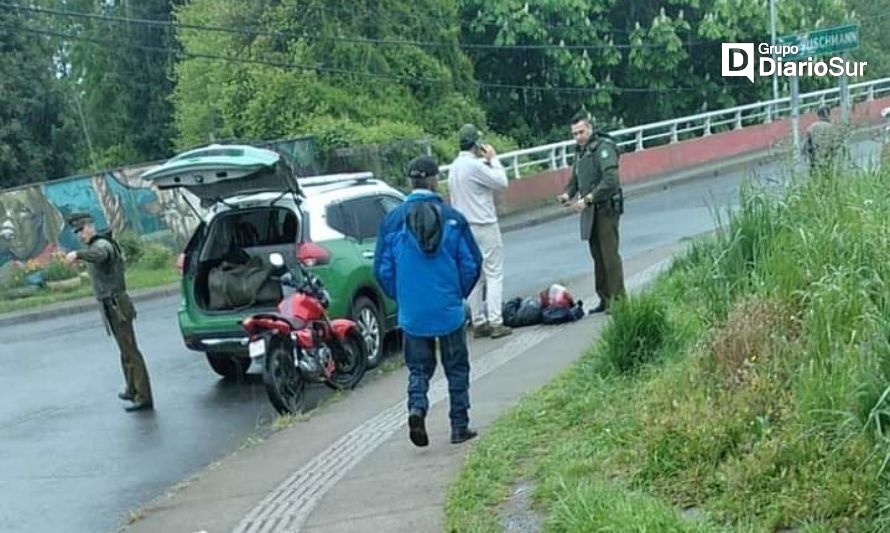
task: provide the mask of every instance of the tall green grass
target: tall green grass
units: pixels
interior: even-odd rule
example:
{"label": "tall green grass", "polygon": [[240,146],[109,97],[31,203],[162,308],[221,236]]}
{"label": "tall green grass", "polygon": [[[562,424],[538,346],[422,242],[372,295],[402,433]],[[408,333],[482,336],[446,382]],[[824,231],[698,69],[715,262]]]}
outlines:
{"label": "tall green grass", "polygon": [[[547,515],[549,531],[670,530],[700,529],[767,531],[790,527],[806,531],[890,531],[890,213],[890,172],[821,176],[793,182],[782,195],[746,187],[737,211],[720,215],[721,229],[711,238],[694,243],[647,294],[629,298],[617,308],[596,347],[555,383],[526,399],[481,440],[449,498],[449,527],[459,532],[468,523],[496,524],[496,504],[517,477],[531,478],[539,511]],[[488,473],[480,455],[493,458],[504,443],[515,443]],[[690,506],[702,512],[705,521],[691,521],[675,512]],[[547,417],[527,416],[546,411]]]}

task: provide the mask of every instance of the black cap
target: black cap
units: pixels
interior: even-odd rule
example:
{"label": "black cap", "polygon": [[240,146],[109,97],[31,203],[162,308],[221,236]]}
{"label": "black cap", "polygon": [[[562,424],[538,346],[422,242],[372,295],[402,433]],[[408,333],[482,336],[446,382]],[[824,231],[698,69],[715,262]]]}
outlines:
{"label": "black cap", "polygon": [[411,161],[408,166],[408,177],[413,180],[418,180],[439,175],[439,169],[438,165],[434,159],[425,155],[416,158]]}
{"label": "black cap", "polygon": [[67,224],[72,227],[75,232],[79,232],[88,223],[93,223],[93,218],[89,213],[81,212],[73,213],[67,216],[66,219]]}

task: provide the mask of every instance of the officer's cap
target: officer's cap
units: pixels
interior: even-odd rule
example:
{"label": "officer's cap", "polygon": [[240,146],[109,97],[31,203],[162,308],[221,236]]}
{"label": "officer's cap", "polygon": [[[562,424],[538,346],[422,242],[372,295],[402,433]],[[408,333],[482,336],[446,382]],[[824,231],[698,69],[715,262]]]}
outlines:
{"label": "officer's cap", "polygon": [[73,213],[67,216],[66,219],[67,224],[73,229],[75,233],[81,231],[85,225],[89,223],[93,223],[93,217],[88,213],[80,212],[78,213]]}

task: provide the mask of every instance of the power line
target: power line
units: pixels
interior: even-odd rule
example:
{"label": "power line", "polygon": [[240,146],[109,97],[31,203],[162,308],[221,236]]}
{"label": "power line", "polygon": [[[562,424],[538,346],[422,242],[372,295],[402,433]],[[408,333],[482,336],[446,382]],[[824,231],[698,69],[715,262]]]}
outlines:
{"label": "power line", "polygon": [[[467,18],[462,16],[458,13],[456,17],[456,22],[464,24],[477,24],[484,27],[501,28],[509,27],[515,21],[509,21],[505,24],[492,21],[486,21],[482,20],[478,17]],[[387,11],[380,10],[388,14],[394,15],[407,20],[442,22],[442,18],[405,12]],[[579,29],[578,24],[555,24],[541,23],[540,27],[546,30],[553,31],[560,31],[575,30]],[[313,10],[321,12],[338,13],[352,15],[356,15],[356,10],[353,9],[313,6]],[[625,35],[633,33],[634,30],[614,29],[609,30],[612,33]]]}
{"label": "power line", "polygon": [[[109,22],[128,23],[170,28],[227,33],[254,37],[263,36],[281,39],[301,39],[321,41],[329,40],[357,44],[393,46],[438,47],[485,50],[509,51],[522,50],[590,50],[613,49],[621,50],[647,48],[661,49],[668,45],[651,43],[629,44],[608,44],[604,43],[587,45],[567,44],[543,44],[509,45],[392,39],[379,39],[339,36],[335,37],[301,34],[290,32],[259,30],[212,25],[204,25],[149,19],[132,18],[56,9],[0,3],[0,7],[17,10],[74,18],[101,20]],[[690,47],[712,44],[708,41],[684,41],[682,45]]]}
{"label": "power line", "polygon": [[[433,79],[371,73],[321,65],[307,65],[289,62],[251,58],[239,58],[230,56],[181,51],[176,49],[94,38],[46,30],[0,24],[0,28],[74,40],[84,41],[114,47],[123,47],[157,53],[200,59],[215,60],[233,63],[251,64],[350,76],[356,76],[415,84],[419,83],[426,85],[452,84],[452,80]],[[570,87],[555,87],[493,83],[471,81],[470,83],[481,88],[523,90],[545,92],[563,92],[585,94],[601,92],[632,93],[671,93],[693,91],[698,89],[691,88],[652,89],[646,88],[598,87],[592,88]]]}

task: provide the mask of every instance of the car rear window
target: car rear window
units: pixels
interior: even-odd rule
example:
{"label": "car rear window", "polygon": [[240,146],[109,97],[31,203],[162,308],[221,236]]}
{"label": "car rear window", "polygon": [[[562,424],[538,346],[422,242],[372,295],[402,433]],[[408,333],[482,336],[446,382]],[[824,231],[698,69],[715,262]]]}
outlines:
{"label": "car rear window", "polygon": [[244,155],[244,150],[235,148],[214,148],[212,149],[208,149],[182,154],[171,159],[173,160],[188,159],[193,159],[207,157],[217,157],[221,156],[226,157],[240,157]]}
{"label": "car rear window", "polygon": [[216,256],[232,248],[248,249],[288,244],[293,246],[297,239],[299,225],[297,215],[291,210],[283,208],[262,208],[264,209],[235,210],[223,213],[214,220],[208,241],[205,246],[211,257]]}

